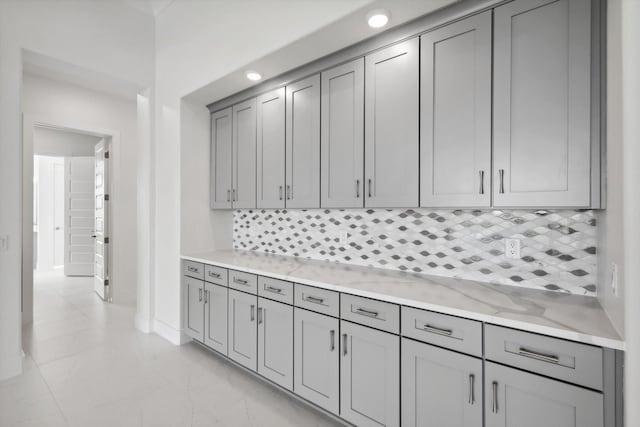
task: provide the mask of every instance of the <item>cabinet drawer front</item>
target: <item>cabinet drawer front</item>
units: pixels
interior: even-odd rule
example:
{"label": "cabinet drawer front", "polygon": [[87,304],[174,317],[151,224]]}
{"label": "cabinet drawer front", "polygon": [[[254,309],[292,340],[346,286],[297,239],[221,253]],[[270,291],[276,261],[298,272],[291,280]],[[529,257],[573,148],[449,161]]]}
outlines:
{"label": "cabinet drawer front", "polygon": [[452,316],[408,307],[402,307],[402,335],[421,341],[480,357],[482,356],[482,322]]}
{"label": "cabinet drawer front", "polygon": [[601,348],[507,328],[491,325],[485,325],[485,354],[487,359],[545,375],[598,390],[603,390],[603,357]]}
{"label": "cabinet drawer front", "polygon": [[183,262],[183,269],[184,275],[195,278],[200,280],[204,280],[204,265],[200,263],[195,262],[191,261],[185,260]]}
{"label": "cabinet drawer front", "polygon": [[228,286],[228,273],[227,269],[215,266],[205,265],[205,272],[204,277],[205,281],[223,286]]}
{"label": "cabinet drawer front", "polygon": [[253,274],[232,270],[229,270],[229,287],[235,289],[253,294],[257,294],[257,276]]}
{"label": "cabinet drawer front", "polygon": [[262,297],[293,305],[293,283],[285,281],[262,276],[258,276],[258,295]]}
{"label": "cabinet drawer front", "polygon": [[294,304],[295,306],[318,312],[335,317],[339,317],[339,293],[337,292],[309,286],[299,284],[295,284],[294,293]]}
{"label": "cabinet drawer front", "polygon": [[341,299],[341,307],[340,312],[341,318],[350,321],[386,331],[395,334],[399,334],[399,322],[400,324],[399,315],[400,309],[398,305],[380,301],[352,295],[342,294]]}

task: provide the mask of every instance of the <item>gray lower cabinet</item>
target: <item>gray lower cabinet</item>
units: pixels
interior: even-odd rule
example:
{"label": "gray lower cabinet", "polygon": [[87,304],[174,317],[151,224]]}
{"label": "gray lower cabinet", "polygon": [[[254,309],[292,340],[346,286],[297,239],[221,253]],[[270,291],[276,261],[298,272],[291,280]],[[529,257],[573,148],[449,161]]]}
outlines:
{"label": "gray lower cabinet", "polygon": [[414,38],[377,51],[365,57],[365,207],[419,207],[419,142],[418,138],[419,114],[419,38]]}
{"label": "gray lower cabinet", "polygon": [[494,75],[493,116],[494,184],[493,188],[494,206],[588,207],[590,203],[591,173],[591,28],[591,2],[587,0],[517,0],[494,9]]}
{"label": "gray lower cabinet", "polygon": [[485,362],[485,405],[486,427],[538,427],[542,426],[563,427],[604,427],[603,414],[603,394],[526,372],[496,364],[491,362]]}
{"label": "gray lower cabinet", "polygon": [[294,393],[332,413],[339,415],[339,398],[340,388],[339,377],[340,373],[339,346],[339,320],[332,317],[298,308],[295,308],[294,315]]}
{"label": "gray lower cabinet", "polygon": [[232,193],[232,158],[233,154],[232,141],[232,108],[228,108],[221,111],[216,112],[211,115],[211,133],[210,156],[210,207],[213,209],[231,209]]}
{"label": "gray lower cabinet", "polygon": [[322,72],[321,135],[321,207],[326,208],[362,208],[364,197],[363,185],[364,169],[364,58],[359,59]]}
{"label": "gray lower cabinet", "polygon": [[378,426],[395,427],[400,425],[400,345],[398,336],[341,320],[341,362],[340,387],[341,403],[340,415],[346,420],[358,426]]}
{"label": "gray lower cabinet", "polygon": [[204,283],[204,344],[213,349],[223,354],[227,355],[228,311],[228,288],[226,287],[209,283]]}
{"label": "gray lower cabinet", "polygon": [[280,88],[257,97],[256,101],[257,133],[257,208],[285,208],[284,194],[285,178],[285,88]]}
{"label": "gray lower cabinet", "polygon": [[201,342],[204,340],[204,290],[205,282],[189,277],[183,276],[183,330],[188,336]]}
{"label": "gray lower cabinet", "polygon": [[256,99],[254,98],[244,102],[234,105],[232,110],[233,120],[233,133],[232,137],[233,145],[232,188],[232,206],[234,209],[243,208],[256,208]]}
{"label": "gray lower cabinet", "polygon": [[256,371],[257,367],[257,327],[256,323],[257,305],[257,296],[229,289],[228,304],[228,355],[231,359],[252,370]]}
{"label": "gray lower cabinet", "polygon": [[317,74],[286,86],[286,179],[286,208],[320,208],[320,75]]}
{"label": "gray lower cabinet", "polygon": [[259,297],[258,302],[258,373],[289,390],[293,390],[293,306],[273,301]]}
{"label": "gray lower cabinet", "polygon": [[483,427],[483,401],[482,360],[477,358],[465,355],[430,345],[402,338],[402,427]]}
{"label": "gray lower cabinet", "polygon": [[420,118],[421,192],[420,205],[427,207],[489,207],[491,203],[491,69],[492,35],[491,28],[492,12],[488,11],[432,31],[421,37],[421,103]]}

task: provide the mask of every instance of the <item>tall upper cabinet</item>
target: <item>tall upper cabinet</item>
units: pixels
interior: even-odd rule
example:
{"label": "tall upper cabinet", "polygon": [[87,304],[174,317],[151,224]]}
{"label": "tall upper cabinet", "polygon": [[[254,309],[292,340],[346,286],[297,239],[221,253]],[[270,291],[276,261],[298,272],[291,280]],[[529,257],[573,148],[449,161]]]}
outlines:
{"label": "tall upper cabinet", "polygon": [[365,207],[418,207],[419,153],[418,128],[419,86],[419,39],[415,38],[380,50],[365,57]]}
{"label": "tall upper cabinet", "polygon": [[493,99],[494,127],[494,206],[590,207],[591,177],[591,101],[590,97],[591,89],[591,2],[587,0],[518,0],[496,8],[494,19],[494,95]]}
{"label": "tall upper cabinet", "polygon": [[285,208],[285,87],[257,96],[257,208]]}
{"label": "tall upper cabinet", "polygon": [[427,33],[421,37],[421,107],[420,116],[421,171],[421,206],[432,207],[454,207],[465,206],[490,207],[491,200],[491,10]]}
{"label": "tall upper cabinet", "polygon": [[231,208],[232,188],[232,108],[228,108],[211,115],[211,154],[210,163],[210,204],[212,209],[220,209]]}
{"label": "tall upper cabinet", "polygon": [[336,67],[322,73],[321,131],[321,207],[326,208],[354,208],[363,207],[364,147],[364,58],[359,59]]}

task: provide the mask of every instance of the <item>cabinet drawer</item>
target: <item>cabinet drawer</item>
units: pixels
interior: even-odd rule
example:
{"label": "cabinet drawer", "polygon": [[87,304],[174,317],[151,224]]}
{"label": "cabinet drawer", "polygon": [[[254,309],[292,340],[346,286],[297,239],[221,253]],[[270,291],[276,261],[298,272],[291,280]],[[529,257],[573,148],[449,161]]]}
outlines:
{"label": "cabinet drawer", "polygon": [[335,317],[339,317],[339,293],[337,292],[309,286],[299,284],[295,284],[294,291],[294,305],[299,307],[318,312]]}
{"label": "cabinet drawer", "polygon": [[601,348],[550,337],[492,325],[485,325],[485,355],[487,359],[545,375],[598,390],[603,390],[603,357]]}
{"label": "cabinet drawer", "polygon": [[183,262],[183,269],[184,275],[201,280],[204,280],[204,265],[196,262],[185,260]]}
{"label": "cabinet drawer", "polygon": [[257,276],[253,274],[232,270],[229,270],[229,287],[235,289],[253,294],[257,294]]}
{"label": "cabinet drawer", "polygon": [[204,277],[205,281],[223,286],[228,286],[228,273],[227,269],[215,266],[205,265],[205,272]]}
{"label": "cabinet drawer", "polygon": [[266,298],[293,305],[293,283],[286,281],[271,278],[262,276],[258,276],[258,295]]}
{"label": "cabinet drawer", "polygon": [[399,317],[400,309],[398,305],[394,304],[362,297],[346,294],[342,294],[341,299],[341,307],[340,312],[341,318],[352,322],[361,324],[386,331],[391,333],[398,334],[400,329],[399,324],[400,322]]}
{"label": "cabinet drawer", "polygon": [[482,323],[477,321],[457,317],[409,307],[402,307],[402,335],[411,338],[478,357],[482,357]]}

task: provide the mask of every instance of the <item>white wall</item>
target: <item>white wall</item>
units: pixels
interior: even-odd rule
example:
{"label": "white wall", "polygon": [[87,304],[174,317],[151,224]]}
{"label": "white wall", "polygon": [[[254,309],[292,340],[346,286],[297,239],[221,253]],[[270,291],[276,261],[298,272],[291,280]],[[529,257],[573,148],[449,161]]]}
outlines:
{"label": "white wall", "polygon": [[37,155],[43,155],[69,157],[78,156],[94,156],[94,146],[101,138],[96,136],[40,127],[36,126],[33,131],[33,152]]}

